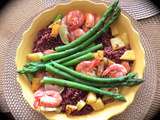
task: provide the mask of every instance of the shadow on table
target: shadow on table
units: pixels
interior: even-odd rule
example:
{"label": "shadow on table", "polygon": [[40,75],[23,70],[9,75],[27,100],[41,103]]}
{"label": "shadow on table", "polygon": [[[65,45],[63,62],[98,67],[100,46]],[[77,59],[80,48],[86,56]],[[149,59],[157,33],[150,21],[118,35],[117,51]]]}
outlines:
{"label": "shadow on table", "polygon": [[[15,120],[11,114],[12,113],[1,113],[0,111],[0,120]],[[152,119],[150,120],[160,120],[159,117],[160,119],[160,112]]]}
{"label": "shadow on table", "polygon": [[160,0],[149,0],[151,1],[160,8]]}
{"label": "shadow on table", "polygon": [[0,0],[0,9],[4,7],[6,4],[7,6],[7,2],[8,3],[12,0]]}
{"label": "shadow on table", "polygon": [[15,120],[11,114],[11,113],[6,112],[8,113],[4,113],[0,112],[0,120]]}
{"label": "shadow on table", "polygon": [[160,110],[157,114],[152,120],[160,120]]}

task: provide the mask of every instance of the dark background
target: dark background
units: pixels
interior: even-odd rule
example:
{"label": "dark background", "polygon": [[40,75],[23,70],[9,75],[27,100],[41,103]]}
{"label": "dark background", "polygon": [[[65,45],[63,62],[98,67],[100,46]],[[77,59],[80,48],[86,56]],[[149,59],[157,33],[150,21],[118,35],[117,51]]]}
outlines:
{"label": "dark background", "polygon": [[[1,8],[6,4],[11,1],[15,1],[13,0],[0,0],[0,8]],[[152,1],[155,5],[159,6],[160,9],[160,0],[149,0]]]}
{"label": "dark background", "polygon": [[[0,11],[8,3],[12,0],[0,0]],[[13,1],[13,0],[12,1]]]}
{"label": "dark background", "polygon": [[[9,113],[3,113],[0,108],[0,120],[14,120],[13,116]],[[0,0],[0,13],[1,11],[9,2],[14,1],[12,0]],[[150,0],[155,3],[154,4],[158,6],[160,9],[160,0]],[[157,114],[152,120],[160,120],[160,110]]]}
{"label": "dark background", "polygon": [[149,0],[151,1],[160,8],[160,0]]}

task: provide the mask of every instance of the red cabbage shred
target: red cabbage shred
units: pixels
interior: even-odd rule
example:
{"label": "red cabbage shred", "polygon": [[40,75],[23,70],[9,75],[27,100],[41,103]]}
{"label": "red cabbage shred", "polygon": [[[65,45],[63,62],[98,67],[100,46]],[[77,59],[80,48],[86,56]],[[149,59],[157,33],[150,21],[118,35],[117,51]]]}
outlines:
{"label": "red cabbage shred", "polygon": [[98,44],[102,43],[104,48],[110,46],[111,46],[110,40],[113,36],[112,35],[110,27],[102,36],[98,38],[95,42]]}
{"label": "red cabbage shred", "polygon": [[120,63],[120,58],[124,53],[127,49],[125,47],[118,50],[114,51],[111,46],[107,47],[104,48],[105,56],[106,57],[111,60],[112,60],[117,63]]}
{"label": "red cabbage shred", "polygon": [[46,28],[41,30],[38,32],[38,33],[36,41],[34,42],[34,46],[32,50],[33,53],[40,52],[44,52],[44,51],[49,49],[53,49],[58,46],[63,45],[62,40],[61,42],[60,36],[55,37],[57,38],[51,37],[50,33],[51,35],[51,28]]}
{"label": "red cabbage shred", "polygon": [[[83,100],[85,100],[87,96],[87,92],[83,91],[77,89],[69,88],[66,87],[62,93],[61,94],[63,100],[61,104],[62,108],[62,112],[65,112],[66,110],[66,105],[76,105],[78,101]],[[93,111],[93,109],[91,109],[88,105],[86,106],[80,111],[75,111],[74,110],[73,115],[85,114],[89,114],[88,113]]]}

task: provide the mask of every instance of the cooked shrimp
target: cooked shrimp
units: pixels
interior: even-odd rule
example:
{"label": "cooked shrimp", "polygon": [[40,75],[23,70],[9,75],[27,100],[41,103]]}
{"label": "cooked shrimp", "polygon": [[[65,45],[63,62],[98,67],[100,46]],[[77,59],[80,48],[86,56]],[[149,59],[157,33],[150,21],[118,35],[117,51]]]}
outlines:
{"label": "cooked shrimp", "polygon": [[45,95],[41,97],[40,102],[40,106],[52,107],[56,107],[59,106],[62,100],[62,97],[61,97],[59,92],[52,90],[47,90],[46,92],[45,90]]}
{"label": "cooked shrimp", "polygon": [[111,77],[116,78],[124,76],[123,72],[114,72],[116,73],[112,72],[108,75]]}
{"label": "cooked shrimp", "polygon": [[93,27],[95,23],[95,19],[93,14],[89,13],[86,13],[85,15],[86,19],[85,22],[85,26],[88,28],[92,28]]}
{"label": "cooked shrimp", "polygon": [[129,64],[129,62],[125,61],[124,61],[120,64],[123,65],[127,70],[127,72],[130,72],[131,68]]}
{"label": "cooked shrimp", "polygon": [[123,65],[117,64],[113,64],[108,67],[106,69],[103,73],[103,76],[107,76],[115,78],[115,77],[119,77],[123,76],[127,74],[127,70],[126,69]]}
{"label": "cooked shrimp", "polygon": [[39,90],[34,93],[34,98],[37,100],[41,98],[43,95],[44,97],[44,88],[40,88]]}
{"label": "cooked shrimp", "polygon": [[84,61],[80,63],[76,66],[76,71],[78,71],[84,73],[89,73],[90,72],[96,67],[100,64],[100,60],[98,59],[94,59],[96,60],[88,61]]}
{"label": "cooked shrimp", "polygon": [[97,76],[102,76],[105,66],[105,64],[106,63],[102,62],[98,65],[97,74]]}
{"label": "cooked shrimp", "polygon": [[75,37],[72,31],[68,36],[70,42],[74,41],[75,39]]}
{"label": "cooked shrimp", "polygon": [[61,97],[60,93],[54,90],[46,90],[43,88],[40,89],[34,93],[35,103],[34,101],[34,106],[36,109],[41,106],[48,107],[56,107],[60,105],[62,101],[62,97]]}
{"label": "cooked shrimp", "polygon": [[40,100],[40,105],[39,103],[40,106],[51,107],[56,107],[60,105],[60,101],[59,103],[60,100],[56,98],[54,98],[58,96],[53,96],[55,97],[44,95],[46,96],[42,96]]}
{"label": "cooked shrimp", "polygon": [[71,41],[72,41],[79,37],[85,33],[82,29],[79,28],[71,32],[69,36],[70,40]]}
{"label": "cooked shrimp", "polygon": [[71,11],[67,14],[66,19],[66,23],[70,31],[71,30],[72,31],[82,26],[84,22],[84,16],[82,12],[78,10],[74,10],[72,11]]}

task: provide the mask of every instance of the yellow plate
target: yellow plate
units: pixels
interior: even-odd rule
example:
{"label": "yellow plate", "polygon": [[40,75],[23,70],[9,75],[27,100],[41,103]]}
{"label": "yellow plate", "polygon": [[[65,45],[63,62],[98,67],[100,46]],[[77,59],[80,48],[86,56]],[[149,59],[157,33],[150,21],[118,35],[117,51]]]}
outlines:
{"label": "yellow plate", "polygon": [[[33,42],[35,39],[39,30],[43,28],[51,22],[53,17],[60,13],[66,14],[69,11],[74,9],[78,9],[83,11],[95,13],[99,14],[103,14],[107,6],[103,3],[95,3],[91,1],[87,0],[72,0],[71,2],[67,3],[59,4],[52,8],[48,9],[37,16],[33,21],[31,25],[24,33],[22,37],[22,41],[17,49],[16,58],[16,63],[17,69],[21,69],[26,62],[26,55],[31,52],[33,46]],[[60,113],[62,114],[58,114],[51,112],[50,113],[44,112],[42,113],[47,119],[58,120],[107,120],[113,116],[119,114],[125,110],[132,102],[139,87],[140,86],[135,86],[137,87],[128,88],[126,87],[122,89],[122,93],[125,97],[127,101],[128,102],[122,102],[116,101],[110,104],[105,105],[105,109],[98,111],[90,113],[92,114],[77,116],[67,116],[66,114]],[[114,24],[117,28],[120,33],[127,33],[129,38],[129,42],[131,47],[135,52],[136,58],[133,71],[137,73],[140,79],[141,77],[142,79],[145,66],[145,55],[144,50],[140,42],[140,38],[139,35],[135,29],[134,29],[132,24],[128,17],[123,14],[121,14],[119,18]],[[24,97],[33,109],[33,93],[31,90],[31,86],[27,79],[23,76],[18,75],[17,77],[17,81],[18,81],[22,89]]]}

